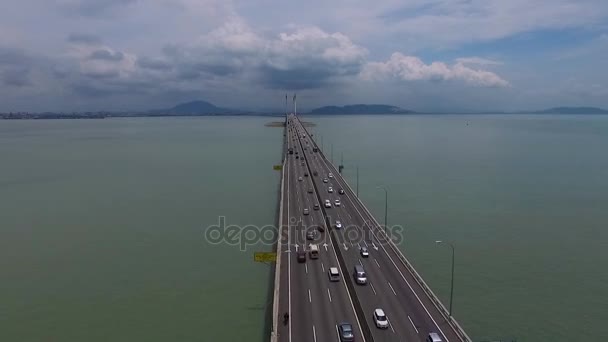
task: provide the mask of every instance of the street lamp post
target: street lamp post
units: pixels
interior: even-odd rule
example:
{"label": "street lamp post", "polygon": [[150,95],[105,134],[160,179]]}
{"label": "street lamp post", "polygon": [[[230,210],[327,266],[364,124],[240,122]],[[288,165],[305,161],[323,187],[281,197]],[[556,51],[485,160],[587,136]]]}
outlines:
{"label": "street lamp post", "polygon": [[359,197],[359,167],[357,164],[356,169],[356,185],[357,197]]}
{"label": "street lamp post", "polygon": [[[451,285],[450,296],[449,313],[450,319],[452,316],[452,303],[453,299],[454,281],[454,275],[455,255],[455,249],[453,244],[448,242],[448,243],[452,250],[452,256],[451,277]],[[436,243],[439,244],[443,243],[443,241],[437,239]]]}
{"label": "street lamp post", "polygon": [[377,186],[378,189],[383,189],[385,193],[385,215],[384,224],[385,232],[387,232],[387,226],[388,228],[387,221],[388,203],[388,191],[386,187],[384,186]]}

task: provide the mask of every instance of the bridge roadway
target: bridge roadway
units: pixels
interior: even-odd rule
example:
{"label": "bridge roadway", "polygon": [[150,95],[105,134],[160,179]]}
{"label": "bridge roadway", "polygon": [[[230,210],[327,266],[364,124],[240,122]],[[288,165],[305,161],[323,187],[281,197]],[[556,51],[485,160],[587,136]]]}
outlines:
{"label": "bridge roadway", "polygon": [[[289,115],[286,130],[287,148],[292,147],[295,153],[286,157],[284,179],[284,204],[288,209],[283,211],[283,236],[279,308],[280,312],[290,312],[290,319],[287,325],[280,324],[278,332],[279,341],[338,341],[337,323],[345,322],[353,324],[357,341],[371,340],[376,341],[424,341],[430,332],[437,332],[444,341],[463,341],[453,327],[449,324],[400,257],[386,240],[387,236],[331,163],[327,160],[319,147],[317,152],[312,152],[316,144],[297,117]],[[319,225],[325,228],[325,232],[312,242],[320,245],[320,256],[318,260],[307,259],[306,263],[297,263],[296,251],[310,248],[305,236],[305,230]],[[377,329],[373,319],[373,311],[377,308],[383,309],[389,320],[389,329]],[[369,282],[365,285],[355,285],[352,274],[356,264],[363,265]],[[340,267],[341,282],[329,282],[327,271],[329,266]],[[367,247],[370,257],[363,258],[359,250],[363,246]],[[323,204],[326,199],[330,200],[332,208],[324,208]],[[342,229],[335,228],[336,219],[342,223]],[[314,203],[320,204],[320,210],[313,210]],[[310,215],[302,215],[305,208],[309,209]],[[335,200],[340,200],[341,206],[335,206]],[[329,187],[333,187],[333,193],[328,192]],[[339,193],[340,188],[344,190],[344,194]]]}

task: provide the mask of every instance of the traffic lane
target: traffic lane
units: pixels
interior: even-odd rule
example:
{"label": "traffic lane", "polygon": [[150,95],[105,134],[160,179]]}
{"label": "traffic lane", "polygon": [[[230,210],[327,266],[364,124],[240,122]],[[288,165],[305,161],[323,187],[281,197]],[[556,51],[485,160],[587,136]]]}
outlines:
{"label": "traffic lane", "polygon": [[[419,324],[427,330],[436,332],[442,335],[447,341],[458,341],[459,339],[456,335],[451,327],[446,321],[420,287],[410,272],[402,263],[399,259],[396,252],[387,246],[380,246],[385,256],[384,263],[389,266],[393,265],[395,272],[389,272],[389,275],[393,276],[395,284],[399,284],[401,288],[416,298],[417,305],[413,305],[414,311],[418,321],[422,321],[423,323],[414,322],[414,324]],[[379,227],[372,228],[376,225],[371,223],[373,220],[360,203],[354,200],[352,192],[345,185],[344,188],[354,210],[357,211],[356,216],[358,216],[365,222],[367,218],[366,227],[372,231],[377,239],[379,232]],[[325,157],[323,159],[324,163],[329,164]],[[343,179],[338,181],[346,182]]]}
{"label": "traffic lane", "polygon": [[[356,334],[361,335],[360,339],[364,339],[361,328],[357,319],[353,303],[345,283],[341,280],[342,287],[333,285],[333,288],[338,291],[334,291],[333,301],[339,303],[336,307],[338,314],[341,318],[334,322],[335,323],[334,328],[337,329],[337,325],[343,322],[347,322],[353,325]],[[337,256],[335,251],[331,242],[331,236],[329,232],[331,228],[326,227],[324,237],[329,241],[325,241],[328,245],[330,253],[333,253],[333,264],[340,270],[340,274],[343,275],[346,271],[342,270],[341,266],[337,260]],[[311,182],[314,182],[314,176],[312,173],[313,168],[309,158],[310,154],[306,153],[306,158],[309,163],[308,165],[311,173]],[[328,297],[331,298],[331,286],[328,290]],[[325,282],[330,283],[327,275]],[[316,192],[315,193],[315,198],[319,199]],[[337,292],[338,296],[335,295]]]}
{"label": "traffic lane", "polygon": [[[353,278],[356,294],[366,315],[365,319],[370,329],[375,341],[397,341],[410,340],[414,337],[404,329],[394,325],[395,322],[399,322],[396,315],[391,314],[394,304],[388,305],[388,301],[394,301],[394,298],[390,298],[383,286],[377,286],[381,283],[382,275],[375,275],[379,278],[373,278],[364,265],[364,268],[368,274],[368,284],[364,285],[358,285]],[[349,276],[354,278],[354,266],[363,264],[358,255],[358,249],[349,247],[341,251],[349,268]],[[389,318],[391,325],[388,329],[381,329],[377,328],[373,316],[373,311],[378,308],[382,308]],[[348,245],[345,234],[339,234],[340,242]],[[352,226],[346,229],[357,229]],[[344,228],[339,232],[344,233]]]}
{"label": "traffic lane", "polygon": [[[394,274],[396,272],[388,272],[392,277],[393,282],[387,281],[386,283],[382,282],[378,284],[382,286],[382,292],[387,293],[392,293],[396,296],[395,286],[399,287],[399,291],[405,293],[404,299],[410,302],[406,305],[413,308],[420,307],[420,305],[415,305],[416,303],[412,302],[411,295],[413,290],[409,289],[407,290],[402,288],[407,284],[403,280],[395,279]],[[364,226],[364,217],[357,212],[353,212],[352,214],[346,210],[340,216],[340,211],[345,209],[339,208],[341,209],[336,210],[336,217],[341,220],[343,224],[348,224],[352,223],[356,226],[360,227]],[[419,338],[418,333],[420,331],[409,315],[405,310],[395,308],[395,313],[403,318],[407,317],[407,319],[411,324],[411,329],[406,330],[403,332],[412,338],[415,336]],[[432,329],[433,326],[438,326],[431,319],[430,314],[423,315],[419,311],[415,313],[416,317],[415,320],[422,319],[427,330]],[[329,162],[325,160],[320,160],[319,162],[322,170],[324,171],[324,175],[334,171],[328,166]],[[335,186],[343,188],[348,188],[340,183],[339,175],[338,175],[331,179],[330,183],[322,183],[325,184],[330,184],[332,187]],[[379,269],[380,262],[389,265],[388,261],[384,260],[383,252],[378,254],[382,262],[375,260],[379,263],[377,265]],[[362,236],[371,235],[363,233],[363,228],[357,235]],[[336,199],[334,196],[329,195],[332,202]],[[353,209],[357,204],[352,202]],[[356,261],[350,259],[353,265]],[[343,244],[348,241],[342,241]],[[410,336],[415,333],[417,335]],[[388,305],[392,308],[394,306]],[[437,329],[429,331],[436,331]],[[323,158],[321,157],[316,159]],[[345,217],[348,216],[348,219]],[[364,244],[365,240],[363,240]]]}
{"label": "traffic lane", "polygon": [[[312,320],[313,316],[308,307],[301,284],[305,282],[305,276],[302,272],[298,272],[296,259],[292,255],[292,246],[290,243],[288,257],[290,270],[289,271],[289,289],[290,303],[289,314],[290,318],[287,323],[289,331],[287,341],[311,341],[314,337],[311,331],[305,327],[312,326]],[[293,190],[297,188],[297,182],[291,173],[289,178],[288,211],[288,215],[291,224],[291,217],[297,217],[297,201],[293,200],[294,194]],[[296,227],[289,223],[289,240],[292,242],[291,238],[296,237]],[[291,162],[288,171],[292,171],[294,164]]]}
{"label": "traffic lane", "polygon": [[[307,288],[301,291],[306,294],[308,301],[309,309],[313,316],[312,323],[309,328],[313,332],[312,340],[319,340],[323,341],[333,339],[335,331],[333,322],[336,321],[335,309],[330,305],[328,291],[328,287],[324,285],[324,275],[322,271],[324,267],[321,260],[326,259],[326,256],[320,255],[318,259],[314,260],[309,258],[310,244],[312,242],[307,240],[306,234],[308,230],[322,222],[322,214],[313,210],[312,194],[308,193],[306,188],[311,185],[311,181],[307,179],[307,181],[298,181],[299,187],[297,195],[300,201],[302,210],[305,208],[309,209],[309,215],[303,215],[298,226],[296,235],[299,240],[299,244],[303,250],[308,251],[307,262],[299,264],[301,273],[303,269],[306,276],[305,284]],[[301,164],[305,160],[298,160],[297,167],[302,168]],[[325,254],[321,250],[319,254]]]}
{"label": "traffic lane", "polygon": [[[425,339],[420,333],[420,330],[414,325],[410,308],[415,307],[415,303],[412,300],[407,291],[403,291],[400,285],[402,282],[390,277],[393,272],[385,272],[381,265],[385,263],[382,259],[382,252],[372,248],[368,248],[369,257],[362,257],[359,249],[356,248],[346,252],[352,263],[363,265],[368,277],[369,286],[371,287],[377,302],[377,308],[382,308],[387,316],[391,325],[391,329],[399,336],[408,340],[416,341]],[[355,234],[345,234],[346,239],[352,237],[356,239],[360,239],[362,233],[361,223],[353,220],[343,219],[346,223],[344,227],[346,233],[349,230],[358,230]]]}

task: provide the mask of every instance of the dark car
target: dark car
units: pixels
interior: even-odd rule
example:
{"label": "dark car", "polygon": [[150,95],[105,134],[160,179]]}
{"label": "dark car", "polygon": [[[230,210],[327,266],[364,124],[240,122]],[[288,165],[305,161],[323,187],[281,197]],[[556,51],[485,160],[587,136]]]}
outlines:
{"label": "dark car", "polygon": [[308,193],[313,193],[313,188],[309,188],[308,191]]}
{"label": "dark car", "polygon": [[306,252],[304,251],[298,251],[297,254],[297,260],[299,263],[303,263],[306,262]]}
{"label": "dark car", "polygon": [[319,204],[317,203],[315,203],[313,207],[314,210],[319,210],[320,208]]}
{"label": "dark car", "polygon": [[314,176],[318,176],[318,172],[316,171],[314,171],[313,174]]}
{"label": "dark car", "polygon": [[345,194],[345,193],[344,189],[339,189],[339,194]]}
{"label": "dark car", "polygon": [[339,334],[340,338],[340,341],[345,342],[349,342],[354,341],[354,332],[351,324],[347,323],[340,323],[338,327]]}

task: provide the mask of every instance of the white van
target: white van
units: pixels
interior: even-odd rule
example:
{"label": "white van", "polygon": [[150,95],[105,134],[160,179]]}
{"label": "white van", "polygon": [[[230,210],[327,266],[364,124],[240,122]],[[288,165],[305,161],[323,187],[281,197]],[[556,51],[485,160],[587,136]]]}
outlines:
{"label": "white van", "polygon": [[329,276],[329,280],[333,282],[336,282],[340,280],[340,276],[339,271],[337,267],[330,267],[328,272]]}
{"label": "white van", "polygon": [[311,244],[309,254],[311,259],[318,259],[319,248],[317,244]]}

